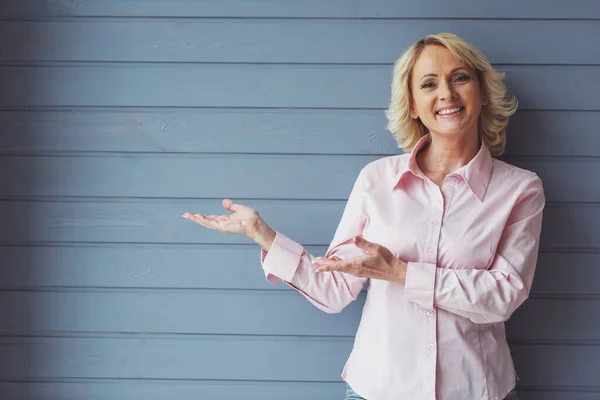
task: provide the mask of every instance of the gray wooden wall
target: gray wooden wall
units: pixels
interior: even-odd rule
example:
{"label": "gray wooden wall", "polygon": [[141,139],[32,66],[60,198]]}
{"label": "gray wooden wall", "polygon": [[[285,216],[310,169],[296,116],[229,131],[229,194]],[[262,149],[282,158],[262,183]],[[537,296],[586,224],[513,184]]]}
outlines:
{"label": "gray wooden wall", "polygon": [[338,315],[323,314],[284,285],[274,288],[263,279],[257,247],[245,239],[204,230],[179,217],[185,211],[220,213],[220,199],[228,196],[257,208],[271,225],[307,246],[310,252],[322,254],[333,234],[353,181],[362,166],[378,157],[399,153],[386,129],[383,111],[387,104],[393,62],[408,45],[426,34],[449,30],[473,42],[503,71],[521,106],[510,125],[507,160],[537,172],[544,179],[547,201],[542,248],[532,296],[508,323],[508,335],[526,400],[588,400],[600,398],[600,2],[595,0],[550,1],[408,0],[196,0],[0,0],[0,399],[170,399],[177,398],[238,399],[335,399],[344,396],[339,374],[351,348],[363,298]]}

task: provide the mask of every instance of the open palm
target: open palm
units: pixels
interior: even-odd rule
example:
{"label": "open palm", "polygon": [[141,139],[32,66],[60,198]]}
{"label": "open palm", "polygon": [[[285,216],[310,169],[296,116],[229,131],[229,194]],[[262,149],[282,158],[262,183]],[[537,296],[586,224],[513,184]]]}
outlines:
{"label": "open palm", "polygon": [[255,229],[259,219],[259,213],[255,210],[249,207],[236,203],[229,199],[224,199],[222,203],[224,208],[232,212],[230,215],[206,215],[198,213],[185,212],[182,216],[203,226],[226,233],[235,234],[239,234],[247,236],[251,236]]}

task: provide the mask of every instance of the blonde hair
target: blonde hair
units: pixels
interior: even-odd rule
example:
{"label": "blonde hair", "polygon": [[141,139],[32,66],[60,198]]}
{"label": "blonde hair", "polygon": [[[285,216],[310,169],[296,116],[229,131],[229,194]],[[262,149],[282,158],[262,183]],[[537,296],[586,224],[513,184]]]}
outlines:
{"label": "blonde hair", "polygon": [[387,128],[394,136],[399,147],[406,152],[411,151],[421,137],[429,132],[420,119],[411,118],[412,94],[410,85],[413,67],[422,50],[428,45],[439,45],[445,47],[456,57],[475,71],[487,105],[482,108],[478,123],[479,134],[492,155],[497,156],[503,154],[506,139],[505,132],[509,117],[516,112],[518,102],[514,96],[509,96],[506,85],[503,81],[505,73],[495,71],[485,56],[471,44],[453,34],[447,33],[440,33],[436,35],[430,35],[412,45],[395,63],[392,84],[391,101],[388,109],[385,113],[388,121]]}

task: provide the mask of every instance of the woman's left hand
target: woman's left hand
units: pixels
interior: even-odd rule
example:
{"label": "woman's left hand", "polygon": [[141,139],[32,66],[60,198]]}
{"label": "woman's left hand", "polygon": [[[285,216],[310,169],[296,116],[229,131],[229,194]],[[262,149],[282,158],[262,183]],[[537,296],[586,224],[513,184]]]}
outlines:
{"label": "woman's left hand", "polygon": [[391,281],[392,282],[405,283],[406,269],[407,264],[393,255],[390,250],[383,246],[368,241],[357,235],[354,239],[355,246],[366,250],[367,254],[363,256],[342,260],[337,257],[327,258],[319,258],[315,259],[314,264],[318,266],[317,272],[332,271],[338,271],[354,275],[360,277]]}

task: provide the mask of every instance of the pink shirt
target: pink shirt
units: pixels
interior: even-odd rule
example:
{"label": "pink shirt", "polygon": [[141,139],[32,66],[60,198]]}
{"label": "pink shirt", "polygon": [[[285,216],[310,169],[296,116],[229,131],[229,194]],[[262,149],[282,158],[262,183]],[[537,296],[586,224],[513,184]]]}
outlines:
{"label": "pink shirt", "polygon": [[267,279],[276,285],[281,279],[303,294],[315,306],[328,313],[337,313],[357,297],[368,281],[368,291],[353,349],[341,375],[359,395],[369,400],[501,400],[515,387],[516,375],[506,338],[504,323],[529,295],[536,265],[543,211],[545,200],[542,183],[536,174],[492,158],[485,145],[468,164],[446,177],[441,188],[428,179],[417,166],[415,155],[428,138],[424,136],[411,153],[379,159],[365,166],[357,178],[326,256],[337,256],[343,259],[360,255],[362,251],[352,244],[352,237],[362,234],[366,240],[383,245],[408,264],[405,284],[362,278],[339,272],[315,273],[314,258],[299,244],[279,233],[267,255],[263,250],[261,260]]}

